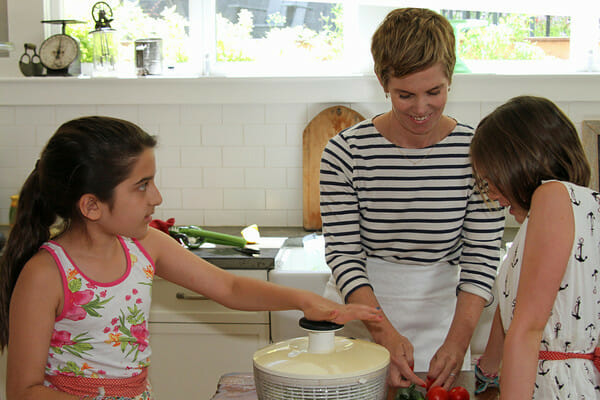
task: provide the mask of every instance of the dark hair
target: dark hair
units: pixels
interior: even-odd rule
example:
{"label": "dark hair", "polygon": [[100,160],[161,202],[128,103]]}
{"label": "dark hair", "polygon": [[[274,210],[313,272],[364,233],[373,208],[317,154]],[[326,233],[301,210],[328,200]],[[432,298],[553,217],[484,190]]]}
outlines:
{"label": "dark hair", "polygon": [[386,90],[390,77],[401,77],[424,70],[438,63],[442,63],[447,79],[451,82],[456,61],[454,28],[445,17],[429,9],[415,8],[400,8],[390,12],[377,29],[372,37],[371,50],[374,62],[374,72]]}
{"label": "dark hair", "polygon": [[534,190],[545,180],[554,180],[567,181],[582,186],[588,186],[590,178],[590,168],[577,132],[573,124],[563,112],[552,102],[545,98],[530,96],[518,96],[500,106],[480,121],[471,144],[470,154],[476,181],[481,183],[483,178],[494,184],[505,197],[525,210],[529,210]]}
{"label": "dark hair", "polygon": [[123,120],[108,117],[92,116],[72,120],[61,125],[45,146],[38,161],[23,185],[20,192],[15,224],[9,235],[0,264],[0,350],[8,344],[9,303],[17,279],[26,262],[37,252],[40,246],[50,238],[50,227],[58,220],[68,224],[81,218],[77,203],[81,196],[90,193],[112,206],[114,188],[128,177],[138,156],[146,149],[156,146],[156,139],[134,124]]}

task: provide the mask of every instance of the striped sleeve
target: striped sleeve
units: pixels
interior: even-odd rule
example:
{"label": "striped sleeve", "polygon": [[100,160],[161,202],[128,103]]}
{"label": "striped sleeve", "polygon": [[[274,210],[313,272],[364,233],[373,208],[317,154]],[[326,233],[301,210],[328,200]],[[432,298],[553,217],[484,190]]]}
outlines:
{"label": "striped sleeve", "polygon": [[352,178],[354,166],[351,151],[343,135],[337,135],[329,141],[324,150],[321,162],[320,173],[320,203],[325,243],[326,262],[331,268],[333,277],[345,300],[349,294],[361,286],[370,285],[366,274],[366,254],[362,246],[359,225],[360,218],[358,197],[358,193],[354,187]]}

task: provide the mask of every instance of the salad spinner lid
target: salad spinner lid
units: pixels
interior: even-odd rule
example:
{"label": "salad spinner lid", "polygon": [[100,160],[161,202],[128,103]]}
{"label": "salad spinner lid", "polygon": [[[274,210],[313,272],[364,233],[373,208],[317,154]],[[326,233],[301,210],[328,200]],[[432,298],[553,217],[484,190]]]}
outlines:
{"label": "salad spinner lid", "polygon": [[309,321],[303,319],[300,324],[303,328],[307,329],[309,333],[308,337],[301,337],[287,340],[270,345],[254,353],[253,361],[255,367],[272,374],[289,377],[306,378],[340,378],[366,374],[378,371],[388,366],[390,358],[388,350],[382,346],[368,341],[334,336],[334,331],[339,329],[343,326],[328,323],[331,330],[323,330],[319,326],[308,328],[306,322],[319,325],[321,322]]}

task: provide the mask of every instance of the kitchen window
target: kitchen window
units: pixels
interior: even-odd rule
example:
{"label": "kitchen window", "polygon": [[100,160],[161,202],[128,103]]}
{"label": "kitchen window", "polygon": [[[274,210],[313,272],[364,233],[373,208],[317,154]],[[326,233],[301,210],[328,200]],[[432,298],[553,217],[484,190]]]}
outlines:
{"label": "kitchen window", "polygon": [[[600,70],[600,6],[548,2],[541,4],[512,0],[501,2],[462,0],[428,0],[416,1],[374,0],[351,0],[336,2],[321,0],[310,2],[279,0],[105,0],[114,10],[113,26],[121,36],[119,57],[122,69],[131,69],[134,57],[133,40],[158,36],[163,40],[165,75],[269,76],[371,74],[370,37],[387,12],[393,8],[408,6],[428,7],[444,14],[455,26],[459,61],[456,71],[466,73],[557,73]],[[90,16],[94,0],[46,0],[46,19],[84,19],[91,23],[67,25],[67,30],[82,41],[82,58],[90,52],[87,33],[94,28]],[[47,26],[48,33],[57,27]]]}

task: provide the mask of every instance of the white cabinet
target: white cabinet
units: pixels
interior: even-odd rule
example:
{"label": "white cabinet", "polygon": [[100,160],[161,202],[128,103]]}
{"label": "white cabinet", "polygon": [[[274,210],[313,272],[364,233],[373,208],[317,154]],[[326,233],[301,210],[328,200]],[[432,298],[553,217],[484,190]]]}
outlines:
{"label": "white cabinet", "polygon": [[[269,312],[245,312],[228,309],[213,301],[157,277],[153,284],[153,295],[149,326],[153,353],[151,357],[150,379],[157,398],[170,400],[191,399],[208,400],[215,392],[219,377],[226,373],[252,371],[252,356],[255,351],[269,344]],[[267,281],[267,270],[230,270],[234,273]]]}

